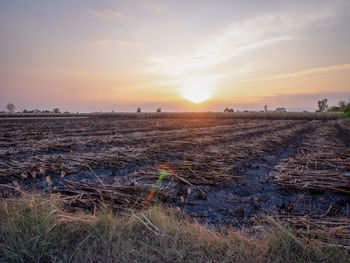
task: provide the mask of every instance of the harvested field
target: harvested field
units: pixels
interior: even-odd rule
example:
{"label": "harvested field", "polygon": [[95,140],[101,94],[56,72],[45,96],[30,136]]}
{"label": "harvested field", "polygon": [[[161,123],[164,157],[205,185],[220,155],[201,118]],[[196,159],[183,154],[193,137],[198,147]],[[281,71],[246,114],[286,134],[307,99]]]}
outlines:
{"label": "harvested field", "polygon": [[[345,240],[349,240],[350,168],[350,131],[338,120],[281,120],[218,118],[197,119],[137,118],[95,118],[75,119],[5,119],[0,122],[0,171],[1,197],[6,198],[35,190],[55,194],[73,210],[78,207],[94,211],[101,202],[107,202],[117,211],[148,206],[156,200],[178,208],[202,222],[215,226],[254,226],[263,215],[275,216],[290,223],[302,233],[312,233],[313,229],[335,229],[338,239],[343,233]],[[337,230],[337,222],[341,222],[341,232]]]}

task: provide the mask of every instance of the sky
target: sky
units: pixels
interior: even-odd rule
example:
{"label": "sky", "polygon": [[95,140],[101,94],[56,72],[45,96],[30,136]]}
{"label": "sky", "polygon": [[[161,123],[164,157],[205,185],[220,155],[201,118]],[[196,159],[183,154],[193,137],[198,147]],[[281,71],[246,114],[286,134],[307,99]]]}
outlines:
{"label": "sky", "polygon": [[154,111],[160,107],[165,111],[221,111],[227,107],[237,110],[263,110],[265,104],[271,110],[282,106],[292,111],[315,110],[319,99],[327,98],[330,105],[336,105],[339,100],[350,101],[350,0],[323,1],[251,0],[242,1],[232,0],[68,0],[0,0],[0,111],[5,109],[7,103],[12,102],[18,111],[34,109],[49,110],[58,107],[63,111],[80,112],[112,111],[131,112],[140,106],[143,111]]}

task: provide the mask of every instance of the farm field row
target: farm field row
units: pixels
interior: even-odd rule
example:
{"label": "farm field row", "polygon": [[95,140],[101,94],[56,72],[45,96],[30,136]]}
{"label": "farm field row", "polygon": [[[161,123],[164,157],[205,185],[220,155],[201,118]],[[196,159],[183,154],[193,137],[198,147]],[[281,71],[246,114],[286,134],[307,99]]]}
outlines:
{"label": "farm field row", "polygon": [[289,222],[303,233],[334,232],[334,236],[342,240],[350,240],[349,206],[350,202],[350,132],[341,121],[207,119],[137,119],[88,118],[84,119],[7,120],[1,122],[0,141],[0,170],[1,196],[6,198],[33,190],[58,195],[70,208],[79,207],[94,211],[100,202],[107,202],[116,210],[144,207],[158,200],[170,206],[176,207],[202,222],[217,226],[248,226],[254,229],[263,219],[263,215],[273,216]]}

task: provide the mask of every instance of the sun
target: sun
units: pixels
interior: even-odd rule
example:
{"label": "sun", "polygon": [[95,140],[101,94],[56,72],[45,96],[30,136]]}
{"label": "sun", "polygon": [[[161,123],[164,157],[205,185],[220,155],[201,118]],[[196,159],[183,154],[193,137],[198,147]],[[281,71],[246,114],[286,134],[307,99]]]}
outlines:
{"label": "sun", "polygon": [[195,78],[190,78],[186,79],[181,82],[181,87],[180,92],[183,98],[184,98],[194,103],[198,104],[205,101],[209,99],[213,96],[213,91],[212,80],[208,78],[204,77],[193,77]]}

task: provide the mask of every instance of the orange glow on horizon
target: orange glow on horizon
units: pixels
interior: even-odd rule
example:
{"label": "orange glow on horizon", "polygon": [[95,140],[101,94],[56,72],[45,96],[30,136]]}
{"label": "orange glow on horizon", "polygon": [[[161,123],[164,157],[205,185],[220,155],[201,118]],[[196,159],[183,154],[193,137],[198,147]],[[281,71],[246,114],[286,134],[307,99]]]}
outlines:
{"label": "orange glow on horizon", "polygon": [[192,102],[192,103],[199,104],[213,97],[214,93],[213,83],[214,81],[208,77],[200,76],[196,77],[194,77],[185,79],[181,81],[181,84],[180,93],[184,99],[185,99]]}

